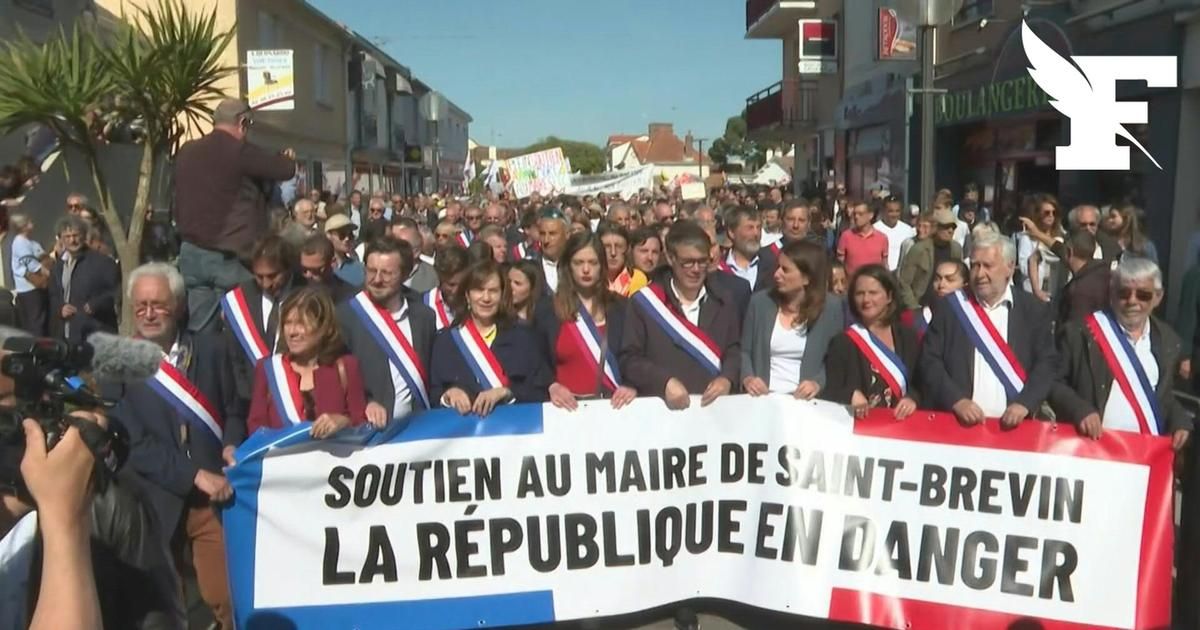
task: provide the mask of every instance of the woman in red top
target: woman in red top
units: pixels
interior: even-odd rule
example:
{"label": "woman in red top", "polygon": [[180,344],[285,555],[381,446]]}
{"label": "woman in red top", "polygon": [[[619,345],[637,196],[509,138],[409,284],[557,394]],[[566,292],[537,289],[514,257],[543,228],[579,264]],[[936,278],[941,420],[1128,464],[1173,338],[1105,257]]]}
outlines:
{"label": "woman in red top", "polygon": [[[613,408],[623,407],[637,396],[636,390],[621,383],[616,360],[621,340],[621,332],[626,306],[624,298],[608,290],[608,273],[604,249],[598,237],[588,234],[576,234],[569,238],[559,269],[559,285],[552,301],[543,301],[535,316],[535,325],[545,341],[555,370],[555,381],[549,388],[550,401],[558,408],[575,410],[579,398],[611,398]],[[602,371],[596,353],[603,355],[607,369]]]}
{"label": "woman in red top", "polygon": [[[326,438],[349,426],[363,423],[365,419],[365,389],[357,360],[346,352],[338,331],[334,306],[326,291],[315,288],[304,288],[289,296],[280,307],[280,346],[284,348],[282,354],[264,358],[257,363],[250,411],[247,418],[248,431],[252,433],[260,428],[280,428],[297,420],[312,423],[311,435],[318,439]],[[287,391],[273,392],[267,374],[268,369],[274,374],[284,374],[287,382],[279,385]],[[294,412],[277,408],[276,394],[295,400]]]}

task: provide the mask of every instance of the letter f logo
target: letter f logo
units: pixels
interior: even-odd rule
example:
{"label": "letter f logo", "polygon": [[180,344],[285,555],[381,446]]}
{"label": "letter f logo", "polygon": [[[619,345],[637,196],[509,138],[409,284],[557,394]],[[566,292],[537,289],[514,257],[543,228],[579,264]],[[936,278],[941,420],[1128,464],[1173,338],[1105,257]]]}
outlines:
{"label": "letter f logo", "polygon": [[1029,74],[1051,99],[1050,104],[1070,120],[1070,145],[1056,148],[1056,169],[1061,170],[1130,170],[1129,147],[1116,144],[1114,136],[1120,135],[1138,148],[1161,170],[1161,164],[1125,129],[1124,124],[1145,124],[1148,120],[1146,102],[1117,101],[1115,92],[1117,80],[1145,80],[1149,87],[1168,88],[1177,86],[1177,62],[1174,56],[1072,56],[1073,64],[1048,46],[1023,21],[1022,26],[1022,44],[1030,65]]}

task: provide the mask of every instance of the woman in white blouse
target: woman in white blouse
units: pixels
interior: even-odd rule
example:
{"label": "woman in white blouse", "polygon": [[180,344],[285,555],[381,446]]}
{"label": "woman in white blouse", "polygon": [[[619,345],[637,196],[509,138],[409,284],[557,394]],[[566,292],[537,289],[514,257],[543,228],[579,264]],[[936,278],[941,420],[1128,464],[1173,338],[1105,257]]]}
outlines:
{"label": "woman in white blouse", "polygon": [[843,298],[828,293],[829,263],[826,252],[820,245],[806,241],[798,241],[785,246],[779,253],[774,289],[753,294],[749,304],[742,333],[742,387],[748,393],[755,396],[771,393],[784,393],[800,399],[813,399],[825,385],[824,359],[830,340],[844,329]]}

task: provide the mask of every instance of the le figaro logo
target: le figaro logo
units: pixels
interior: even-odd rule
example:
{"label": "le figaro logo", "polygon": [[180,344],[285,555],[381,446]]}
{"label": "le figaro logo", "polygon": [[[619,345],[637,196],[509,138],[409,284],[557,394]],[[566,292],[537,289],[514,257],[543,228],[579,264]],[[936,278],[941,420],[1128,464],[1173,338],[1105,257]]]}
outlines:
{"label": "le figaro logo", "polygon": [[1161,170],[1161,163],[1125,128],[1125,124],[1143,124],[1148,122],[1147,103],[1139,101],[1117,101],[1115,83],[1119,80],[1143,80],[1151,88],[1172,88],[1177,86],[1177,62],[1175,56],[1072,56],[1069,61],[1047,45],[1023,21],[1022,26],[1022,44],[1030,65],[1028,73],[1049,97],[1051,106],[1070,119],[1070,144],[1056,148],[1056,169],[1061,170],[1130,170],[1129,147],[1116,144],[1116,136],[1121,136],[1139,149]]}

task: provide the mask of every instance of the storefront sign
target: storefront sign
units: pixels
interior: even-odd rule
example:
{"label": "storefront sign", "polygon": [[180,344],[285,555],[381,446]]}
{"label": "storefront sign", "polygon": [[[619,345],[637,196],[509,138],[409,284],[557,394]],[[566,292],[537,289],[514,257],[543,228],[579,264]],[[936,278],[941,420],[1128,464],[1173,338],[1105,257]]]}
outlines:
{"label": "storefront sign", "polygon": [[798,73],[803,74],[829,74],[837,72],[837,57],[838,53],[837,30],[837,22],[827,20],[799,20],[800,42],[798,61]]}
{"label": "storefront sign", "polygon": [[913,60],[917,59],[916,25],[912,15],[903,14],[896,8],[880,7],[878,18],[878,35],[879,41],[878,56],[879,60]]}
{"label": "storefront sign", "polygon": [[1048,107],[1049,97],[1028,74],[1014,78],[970,88],[952,91],[938,96],[935,112],[937,126],[953,125],[961,123],[1038,110]]}
{"label": "storefront sign", "polygon": [[248,101],[251,108],[261,111],[276,110],[293,110],[295,106],[295,92],[293,54],[293,50],[249,50],[246,62]]}

